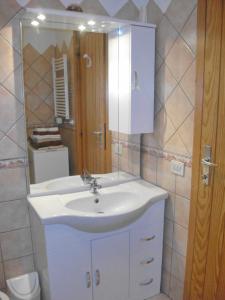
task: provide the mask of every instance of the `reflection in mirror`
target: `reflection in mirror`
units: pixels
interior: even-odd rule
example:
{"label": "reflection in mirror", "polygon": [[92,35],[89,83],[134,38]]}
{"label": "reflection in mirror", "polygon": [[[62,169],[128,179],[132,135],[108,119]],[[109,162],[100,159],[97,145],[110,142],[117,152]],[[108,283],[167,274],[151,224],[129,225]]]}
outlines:
{"label": "reflection in mirror", "polygon": [[[48,15],[42,25],[34,26],[33,18],[29,14],[24,17],[22,29],[23,37],[24,85],[26,109],[26,119],[31,193],[37,193],[44,189],[54,190],[61,187],[72,188],[76,183],[79,187],[82,182],[80,176],[74,176],[81,174],[85,170],[91,174],[99,174],[103,181],[111,181],[118,177],[129,178],[139,176],[140,158],[140,135],[119,133],[119,105],[117,76],[112,76],[112,72],[118,72],[118,57],[110,55],[111,47],[117,47],[118,42],[117,37],[121,24],[111,24],[103,21],[99,22],[92,20],[84,22],[79,21],[77,25],[65,24],[61,25],[57,20],[48,21]],[[117,124],[110,131],[109,120],[109,113],[117,114],[114,119]],[[112,90],[114,91],[114,101],[109,103],[108,99]],[[115,42],[110,37],[115,36]]]}

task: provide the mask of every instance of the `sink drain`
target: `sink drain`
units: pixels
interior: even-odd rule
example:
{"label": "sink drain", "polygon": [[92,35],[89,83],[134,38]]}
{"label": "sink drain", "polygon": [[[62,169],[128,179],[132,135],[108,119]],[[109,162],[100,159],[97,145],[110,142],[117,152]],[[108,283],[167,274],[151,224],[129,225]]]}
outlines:
{"label": "sink drain", "polygon": [[104,212],[102,211],[100,211],[96,213],[100,214],[104,214]]}

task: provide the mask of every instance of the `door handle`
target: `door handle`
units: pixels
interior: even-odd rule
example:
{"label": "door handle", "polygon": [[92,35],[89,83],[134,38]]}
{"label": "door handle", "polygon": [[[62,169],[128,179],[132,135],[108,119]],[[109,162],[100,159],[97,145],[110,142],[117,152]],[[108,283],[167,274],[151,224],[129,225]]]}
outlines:
{"label": "door handle", "polygon": [[89,288],[91,287],[91,277],[90,272],[86,272],[86,287]]}
{"label": "door handle", "polygon": [[97,269],[95,272],[95,285],[98,286],[100,285],[101,276],[100,275],[100,271]]}
{"label": "door handle", "polygon": [[92,132],[93,134],[98,136],[103,134],[103,132],[101,131],[94,131]]}
{"label": "door handle", "polygon": [[211,159],[212,153],[212,149],[210,145],[205,145],[204,148],[204,156],[202,160],[201,159],[202,169],[202,176],[203,184],[207,186],[209,185],[210,180],[211,168],[217,167],[218,165],[212,162]]}
{"label": "door handle", "polygon": [[210,162],[208,158],[205,158],[201,160],[201,163],[206,166],[211,167],[217,167],[218,165],[214,163]]}

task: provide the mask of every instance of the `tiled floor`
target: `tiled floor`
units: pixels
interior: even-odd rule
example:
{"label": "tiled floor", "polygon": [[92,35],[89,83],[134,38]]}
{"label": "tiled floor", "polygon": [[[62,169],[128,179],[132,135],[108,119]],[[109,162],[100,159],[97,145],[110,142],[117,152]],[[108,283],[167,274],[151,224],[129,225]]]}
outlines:
{"label": "tiled floor", "polygon": [[152,300],[169,300],[169,297],[163,294],[160,294],[151,298],[149,299]]}

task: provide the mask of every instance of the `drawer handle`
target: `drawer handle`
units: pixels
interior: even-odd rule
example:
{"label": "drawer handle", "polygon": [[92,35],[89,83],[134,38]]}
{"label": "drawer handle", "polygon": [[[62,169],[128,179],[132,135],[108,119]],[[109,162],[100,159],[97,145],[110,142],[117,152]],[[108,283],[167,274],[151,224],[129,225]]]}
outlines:
{"label": "drawer handle", "polygon": [[147,286],[153,283],[153,282],[154,281],[152,277],[149,281],[143,282],[140,283],[140,286]]}
{"label": "drawer handle", "polygon": [[141,238],[141,241],[150,241],[154,239],[155,239],[156,235],[152,235],[154,236],[143,238]]}
{"label": "drawer handle", "polygon": [[142,266],[143,265],[147,264],[151,264],[154,260],[154,258],[149,258],[151,259],[148,259],[141,261]]}

